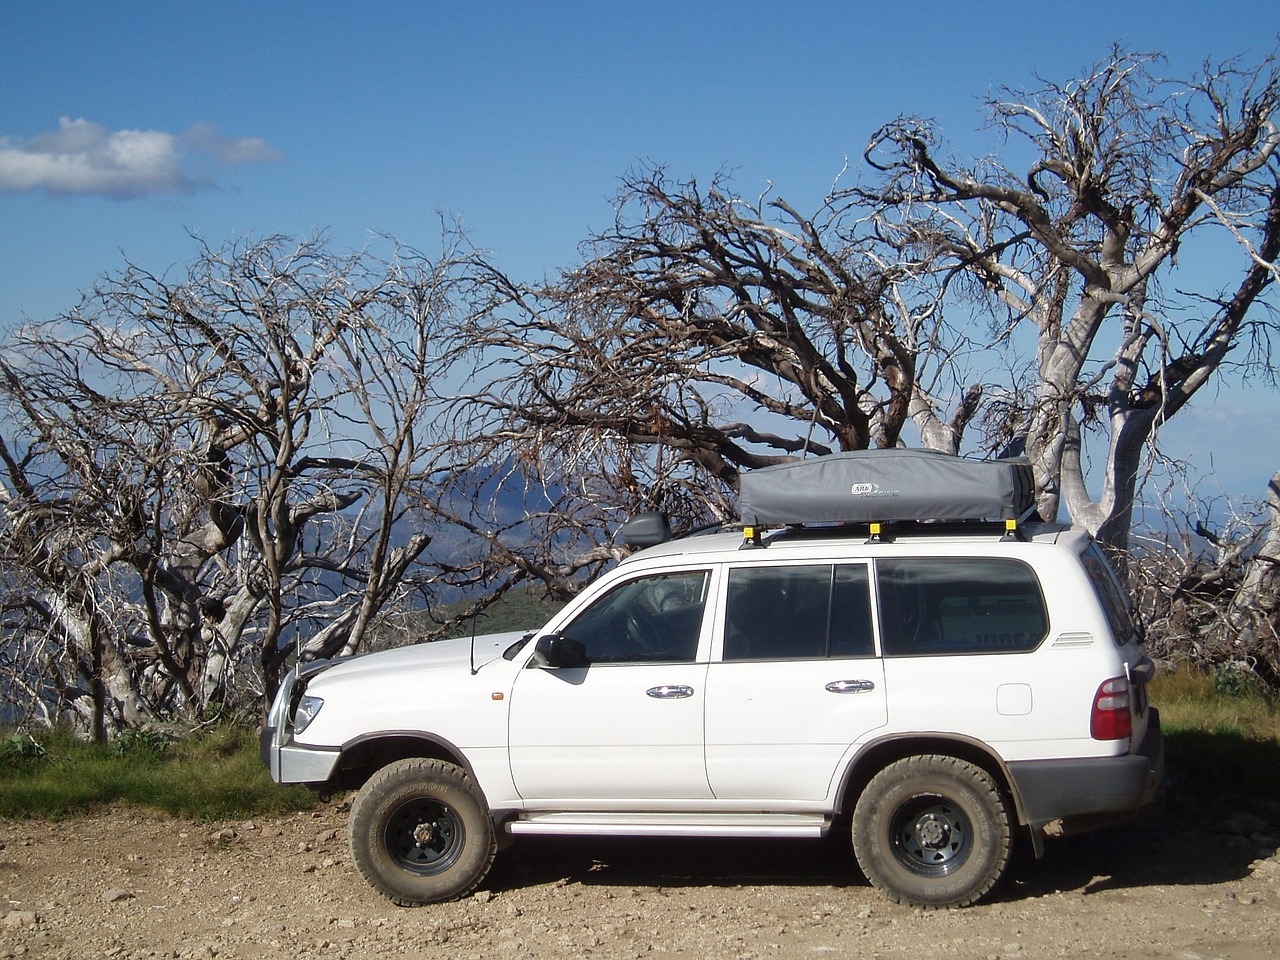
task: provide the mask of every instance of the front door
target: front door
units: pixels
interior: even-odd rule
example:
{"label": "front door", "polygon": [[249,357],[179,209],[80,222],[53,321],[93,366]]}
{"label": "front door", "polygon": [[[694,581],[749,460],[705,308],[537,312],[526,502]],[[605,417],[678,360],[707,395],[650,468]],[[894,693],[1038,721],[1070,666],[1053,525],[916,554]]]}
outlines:
{"label": "front door", "polygon": [[560,636],[580,645],[585,659],[577,664],[547,665],[536,650],[513,686],[510,713],[510,762],[516,789],[530,805],[567,809],[609,809],[644,808],[646,799],[710,799],[703,752],[703,719],[707,666],[703,638],[711,576],[707,569],[635,577],[615,585],[560,630]]}

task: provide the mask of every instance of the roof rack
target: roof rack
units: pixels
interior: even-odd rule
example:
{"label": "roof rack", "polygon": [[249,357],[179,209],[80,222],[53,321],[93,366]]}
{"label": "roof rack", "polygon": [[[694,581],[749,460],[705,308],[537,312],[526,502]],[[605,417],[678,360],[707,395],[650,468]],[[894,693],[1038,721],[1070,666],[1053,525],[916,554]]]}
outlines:
{"label": "roof rack", "polygon": [[743,525],[743,549],[766,547],[775,542],[794,539],[847,538],[862,536],[869,543],[892,542],[901,537],[922,536],[937,537],[941,536],[1000,535],[1001,540],[1026,540],[1023,524],[1039,519],[1033,513],[1029,516],[998,520],[929,521],[898,521],[851,523],[796,524],[777,527]]}

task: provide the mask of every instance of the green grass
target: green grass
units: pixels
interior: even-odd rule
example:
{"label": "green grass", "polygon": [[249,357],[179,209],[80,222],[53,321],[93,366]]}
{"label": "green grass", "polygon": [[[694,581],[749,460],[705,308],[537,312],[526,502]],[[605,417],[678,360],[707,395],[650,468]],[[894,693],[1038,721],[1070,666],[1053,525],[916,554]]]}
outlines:
{"label": "green grass", "polygon": [[259,758],[255,730],[239,726],[221,726],[180,740],[168,741],[156,735],[140,734],[124,737],[109,748],[83,742],[62,731],[42,731],[35,741],[24,735],[0,736],[0,817],[36,817],[56,819],[118,803],[158,809],[178,816],[206,820],[237,819],[307,809],[315,805],[316,796],[304,788],[282,788],[271,781]]}
{"label": "green grass", "polygon": [[1172,786],[1168,802],[1175,813],[1193,813],[1197,811],[1221,814],[1247,812],[1280,825],[1280,698],[1258,685],[1241,685],[1232,678],[1201,672],[1181,670],[1161,674],[1152,686],[1152,702],[1159,708],[1166,741],[1166,765]]}
{"label": "green grass", "polygon": [[1191,731],[1207,734],[1222,734],[1260,742],[1280,743],[1280,698],[1259,685],[1225,684],[1220,675],[1184,669],[1159,673],[1152,686],[1151,699],[1159,707],[1165,731]]}

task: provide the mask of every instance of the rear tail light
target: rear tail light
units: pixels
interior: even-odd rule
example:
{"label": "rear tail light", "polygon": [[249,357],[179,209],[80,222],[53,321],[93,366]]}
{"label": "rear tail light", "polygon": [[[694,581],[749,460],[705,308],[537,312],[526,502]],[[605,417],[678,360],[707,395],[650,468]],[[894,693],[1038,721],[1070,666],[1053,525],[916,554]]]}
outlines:
{"label": "rear tail light", "polygon": [[1130,710],[1130,687],[1126,677],[1121,676],[1110,679],[1101,684],[1094,699],[1091,718],[1091,734],[1094,739],[1103,740],[1117,740],[1129,737],[1132,732],[1132,722]]}

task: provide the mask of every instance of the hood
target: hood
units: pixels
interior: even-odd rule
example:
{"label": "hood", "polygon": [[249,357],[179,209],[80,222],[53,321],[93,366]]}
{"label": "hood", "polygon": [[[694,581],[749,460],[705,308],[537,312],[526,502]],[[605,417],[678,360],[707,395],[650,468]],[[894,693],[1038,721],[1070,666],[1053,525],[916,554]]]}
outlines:
{"label": "hood", "polygon": [[422,643],[400,648],[330,661],[330,665],[315,675],[308,685],[310,689],[317,689],[333,682],[356,680],[366,677],[393,673],[463,669],[470,670],[472,662],[477,670],[496,659],[511,645],[534,631],[521,630]]}

